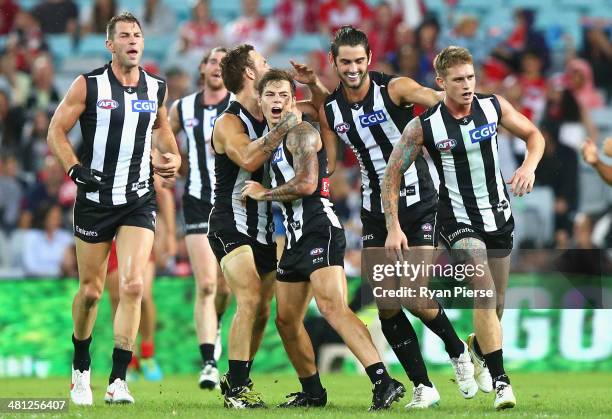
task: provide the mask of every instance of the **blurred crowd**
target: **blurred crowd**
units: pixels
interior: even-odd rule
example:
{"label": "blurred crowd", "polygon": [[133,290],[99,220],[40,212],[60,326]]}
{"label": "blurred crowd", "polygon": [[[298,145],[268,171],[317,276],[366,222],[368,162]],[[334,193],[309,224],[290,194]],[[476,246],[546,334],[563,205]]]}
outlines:
{"label": "blurred crowd", "polygon": [[[45,140],[50,118],[66,90],[65,75],[72,69],[62,64],[62,77],[57,76],[58,59],[48,41],[63,34],[75,43],[91,34],[104,34],[108,18],[127,8],[141,20],[145,38],[175,34],[172,46],[160,60],[145,55],[144,67],[168,79],[169,103],[197,89],[200,81],[196,66],[205,52],[215,46],[251,43],[274,63],[290,54],[283,46],[293,38],[318,36],[326,40],[340,25],[351,24],[367,32],[373,52],[371,69],[410,77],[424,85],[436,88],[432,59],[444,47],[451,44],[467,47],[474,55],[479,92],[501,94],[542,129],[547,144],[545,155],[536,174],[536,187],[532,196],[513,201],[517,222],[515,247],[522,249],[610,248],[611,240],[610,189],[581,157],[580,147],[587,136],[601,145],[604,137],[612,133],[612,21],[584,14],[573,31],[561,33],[556,37],[534,24],[542,10],[511,9],[512,21],[484,25],[482,16],[470,13],[461,0],[398,0],[376,1],[354,0],[276,0],[264,15],[259,0],[241,0],[239,17],[229,20],[217,19],[209,1],[171,2],[148,0],[121,4],[113,0],[72,1],[64,0],[17,1],[0,0],[0,277],[52,277],[75,276],[76,270],[72,232],[72,208],[77,190],[50,152]],[[347,148],[341,156],[342,164],[332,178],[332,198],[347,230],[348,248],[346,262],[348,274],[359,274],[360,220],[359,170],[356,158]],[[336,87],[337,80],[323,44],[299,55],[313,68],[330,91]],[[503,175],[508,177],[522,160],[525,148],[522,142],[501,131],[499,145]],[[175,263],[162,268],[169,274],[186,275],[191,273],[180,227]],[[183,181],[178,180],[175,191],[177,205],[180,209]],[[78,153],[81,140],[77,127],[70,134]],[[442,4],[446,13],[428,7],[428,3]],[[83,69],[75,68],[71,80]],[[570,33],[580,33],[578,40]]]}

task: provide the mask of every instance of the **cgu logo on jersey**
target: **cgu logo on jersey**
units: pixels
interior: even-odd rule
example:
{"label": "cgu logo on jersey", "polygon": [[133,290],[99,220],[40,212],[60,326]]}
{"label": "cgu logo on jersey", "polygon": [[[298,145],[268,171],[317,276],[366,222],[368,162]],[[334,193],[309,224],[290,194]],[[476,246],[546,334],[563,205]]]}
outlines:
{"label": "cgu logo on jersey", "polygon": [[197,126],[200,122],[197,118],[189,118],[184,120],[184,126],[187,128],[189,128]]}
{"label": "cgu logo on jersey", "polygon": [[282,147],[279,146],[274,153],[273,157],[272,158],[272,163],[275,164],[283,160],[283,158]]}
{"label": "cgu logo on jersey", "polygon": [[321,187],[320,192],[321,196],[326,197],[324,198],[329,198],[330,194],[330,186],[329,179],[327,178],[322,178],[321,181]]}
{"label": "cgu logo on jersey", "polygon": [[350,128],[350,124],[346,122],[342,122],[342,123],[337,124],[334,128],[337,133],[339,134],[343,134],[347,132]]}
{"label": "cgu logo on jersey", "polygon": [[156,101],[148,100],[132,100],[132,112],[136,112],[155,113],[157,110],[157,103]]}
{"label": "cgu logo on jersey", "polygon": [[492,122],[492,123],[485,125],[477,127],[469,132],[469,135],[472,143],[477,143],[489,139],[496,134],[497,130],[497,122]]}
{"label": "cgu logo on jersey", "polygon": [[359,116],[359,120],[362,127],[367,127],[377,125],[388,120],[386,114],[383,110],[377,110],[373,112]]}
{"label": "cgu logo on jersey", "polygon": [[445,139],[435,144],[437,149],[441,152],[448,152],[454,148],[455,148],[457,144],[456,140],[452,139]]}
{"label": "cgu logo on jersey", "polygon": [[112,99],[101,99],[97,102],[96,106],[102,109],[111,110],[115,109],[119,107],[119,103],[116,101]]}

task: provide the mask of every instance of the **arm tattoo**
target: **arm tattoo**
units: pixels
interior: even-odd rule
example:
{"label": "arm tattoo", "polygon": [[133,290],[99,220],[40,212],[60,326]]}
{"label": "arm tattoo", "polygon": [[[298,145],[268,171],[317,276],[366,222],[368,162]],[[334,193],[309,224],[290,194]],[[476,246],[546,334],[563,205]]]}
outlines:
{"label": "arm tattoo", "polygon": [[266,193],[266,199],[276,201],[292,201],[307,196],[312,185],[317,183],[319,170],[317,157],[318,133],[306,123],[302,123],[288,134],[286,145],[293,156],[293,168],[296,176],[284,184],[272,189]]}
{"label": "arm tattoo", "polygon": [[269,155],[276,149],[281,142],[283,138],[288,132],[292,128],[298,123],[297,118],[295,114],[289,111],[276,126],[264,136],[262,137],[261,148],[263,152]]}
{"label": "arm tattoo", "polygon": [[421,152],[423,144],[423,133],[419,117],[414,117],[405,128],[403,132],[400,140],[394,147],[387,165],[385,172],[381,194],[384,210],[387,229],[391,227],[397,219],[398,209],[399,190],[402,176]]}

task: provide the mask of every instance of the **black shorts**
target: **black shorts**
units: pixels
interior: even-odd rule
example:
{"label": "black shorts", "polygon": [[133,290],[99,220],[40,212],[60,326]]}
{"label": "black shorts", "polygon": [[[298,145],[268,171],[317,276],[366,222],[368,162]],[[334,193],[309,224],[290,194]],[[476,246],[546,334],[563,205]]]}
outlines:
{"label": "black shorts", "polygon": [[277,270],[276,243],[268,244],[262,244],[255,239],[236,231],[216,231],[208,233],[208,239],[212,250],[218,262],[221,263],[222,258],[235,249],[244,245],[251,247],[254,257],[254,261],[257,269],[260,274],[268,273]]}
{"label": "black shorts", "polygon": [[133,226],[140,227],[155,231],[156,212],[157,208],[155,194],[151,194],[143,197],[133,203],[114,207],[107,207],[81,200],[76,200],[74,208],[74,235],[85,242],[92,243],[106,242],[112,240],[115,236],[117,231],[120,226]]}
{"label": "black shorts", "polygon": [[185,235],[194,234],[207,234],[209,226],[208,223],[210,213],[212,209],[212,206],[209,202],[203,201],[186,193],[183,197],[183,212],[185,223]]}
{"label": "black shorts", "polygon": [[[435,211],[429,211],[421,214],[418,214],[414,217],[407,214],[399,214],[401,228],[407,238],[409,246],[435,246],[435,240],[434,228],[435,220]],[[384,214],[373,214],[363,209],[361,210],[362,232],[362,248],[380,247],[384,247],[387,235],[386,224]]]}
{"label": "black shorts", "polygon": [[303,282],[308,281],[311,274],[316,270],[330,266],[344,266],[344,255],[346,244],[344,230],[331,226],[319,230],[313,231],[302,236],[295,245],[288,249],[285,246],[277,271],[277,280],[283,282]]}
{"label": "black shorts", "polygon": [[438,227],[437,236],[446,248],[450,250],[455,243],[464,238],[471,237],[481,240],[485,243],[489,257],[497,257],[499,258],[508,256],[511,252],[513,246],[514,228],[514,220],[512,216],[500,230],[492,232],[486,232],[464,223],[441,223],[436,226]]}

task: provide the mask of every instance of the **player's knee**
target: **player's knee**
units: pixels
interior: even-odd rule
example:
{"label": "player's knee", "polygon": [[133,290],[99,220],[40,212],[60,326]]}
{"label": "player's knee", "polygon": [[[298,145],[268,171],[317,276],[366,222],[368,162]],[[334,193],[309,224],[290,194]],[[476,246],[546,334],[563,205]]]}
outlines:
{"label": "player's knee", "polygon": [[144,282],[142,276],[134,274],[129,274],[121,283],[121,296],[129,298],[136,298],[141,299],[143,295],[144,291]]}
{"label": "player's knee", "polygon": [[82,293],[84,300],[84,304],[87,309],[89,309],[93,307],[97,304],[101,297],[102,291],[101,287],[91,284],[86,284],[82,289]]}
{"label": "player's knee", "polygon": [[270,301],[266,301],[260,300],[260,302],[258,306],[257,315],[257,320],[267,322],[268,318],[269,320],[271,310],[271,306]]}
{"label": "player's knee", "polygon": [[252,316],[255,316],[258,312],[260,308],[260,303],[261,299],[259,295],[254,293],[247,295],[243,295],[239,297],[237,295],[237,310],[243,312],[247,313]]}
{"label": "player's knee", "polygon": [[322,298],[317,300],[317,306],[320,312],[323,316],[330,324],[334,322],[344,311],[348,309],[346,305],[343,301],[335,301],[332,299]]}
{"label": "player's knee", "polygon": [[296,325],[296,321],[291,316],[285,315],[279,312],[276,317],[275,322],[277,329],[281,335],[286,336],[291,335],[293,331],[297,330]]}

